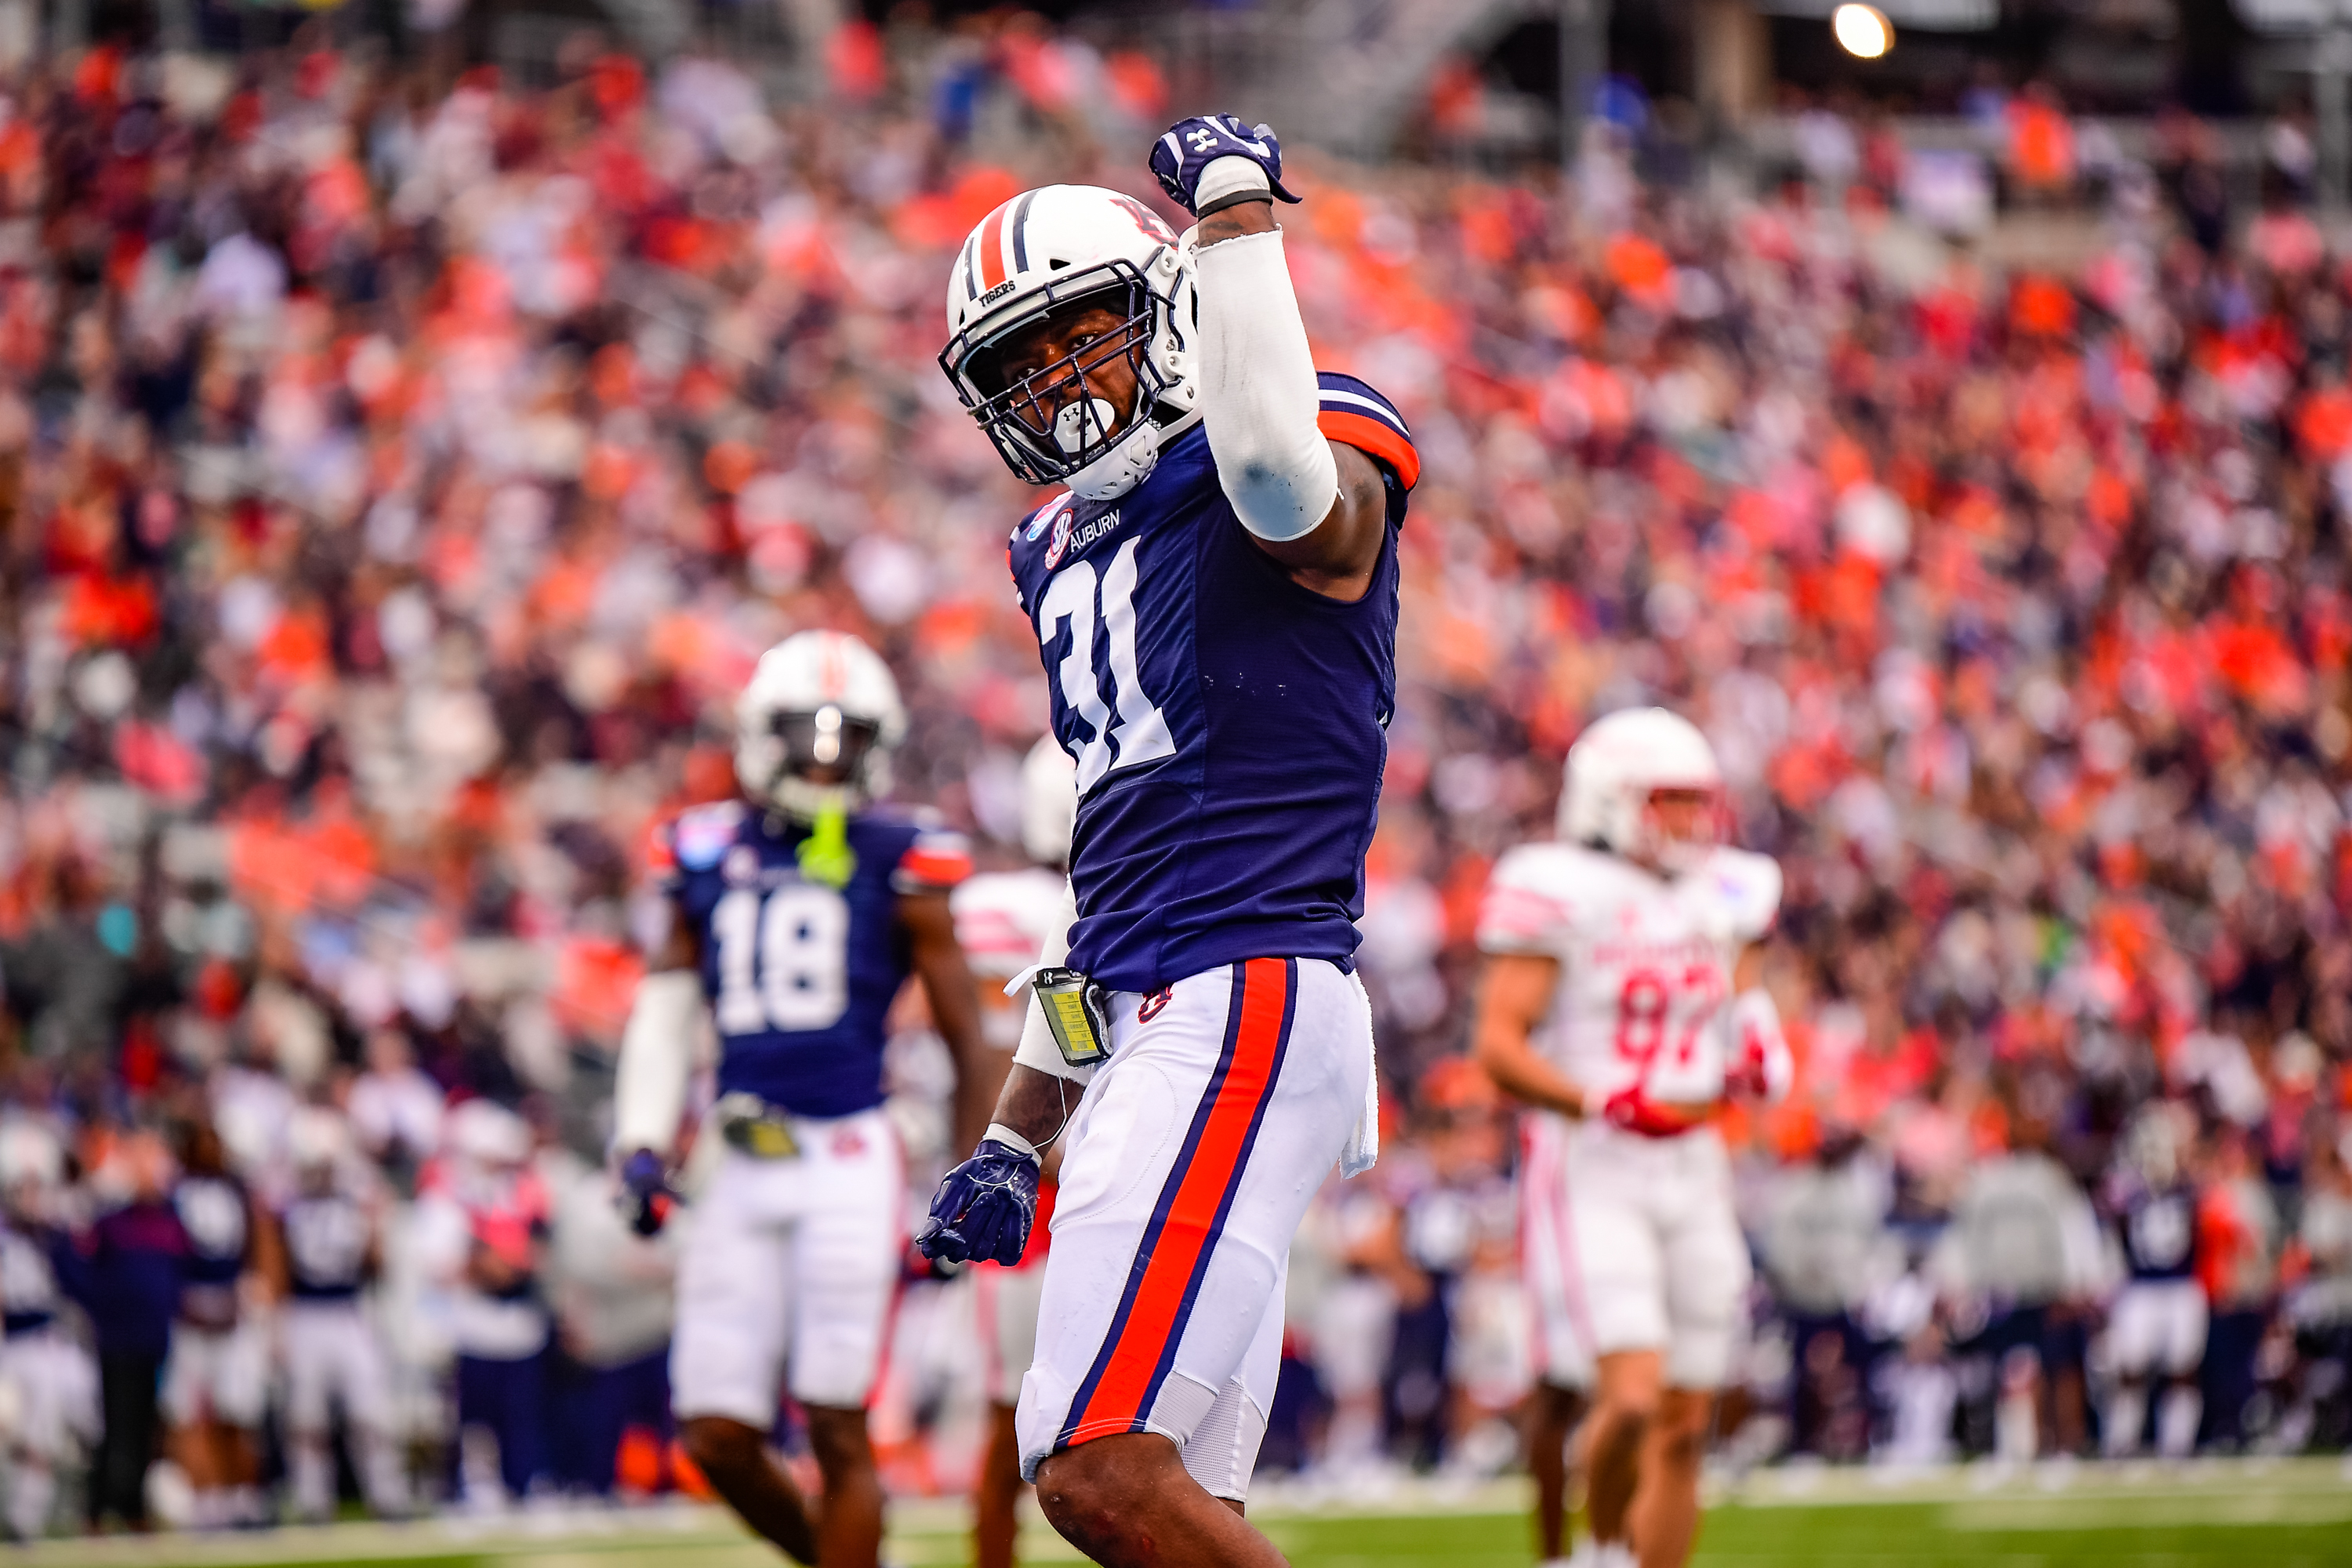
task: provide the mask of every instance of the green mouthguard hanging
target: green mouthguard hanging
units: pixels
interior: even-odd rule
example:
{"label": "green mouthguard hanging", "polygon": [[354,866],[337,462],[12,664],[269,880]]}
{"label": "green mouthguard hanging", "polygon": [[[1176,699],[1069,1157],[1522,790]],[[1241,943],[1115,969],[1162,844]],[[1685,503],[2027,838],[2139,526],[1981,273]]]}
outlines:
{"label": "green mouthguard hanging", "polygon": [[802,873],[807,880],[837,889],[845,887],[856,868],[856,857],[846,837],[846,813],[839,806],[827,806],[817,815],[810,836],[797,847],[796,857]]}

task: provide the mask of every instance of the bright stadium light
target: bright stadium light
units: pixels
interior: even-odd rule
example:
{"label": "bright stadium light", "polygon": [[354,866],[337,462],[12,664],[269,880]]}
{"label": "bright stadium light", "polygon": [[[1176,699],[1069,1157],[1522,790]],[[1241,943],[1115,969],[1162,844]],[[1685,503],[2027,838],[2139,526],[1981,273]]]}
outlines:
{"label": "bright stadium light", "polygon": [[1863,59],[1875,59],[1888,53],[1894,43],[1894,27],[1882,11],[1868,4],[1850,3],[1839,5],[1832,15],[1832,32],[1840,46],[1848,53]]}

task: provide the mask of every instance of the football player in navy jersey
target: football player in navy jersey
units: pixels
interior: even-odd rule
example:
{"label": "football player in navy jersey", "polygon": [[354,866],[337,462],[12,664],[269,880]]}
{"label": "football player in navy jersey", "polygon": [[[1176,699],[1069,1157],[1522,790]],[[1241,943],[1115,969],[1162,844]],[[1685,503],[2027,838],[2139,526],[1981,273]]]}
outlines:
{"label": "football player in navy jersey", "polygon": [[[983,1053],[974,986],[954,933],[948,893],[971,869],[963,840],[920,817],[877,806],[907,723],[895,682],[878,655],[848,635],[812,630],[765,653],[739,704],[736,771],[743,799],[688,811],[664,837],[672,930],[637,993],[617,1067],[614,1147],[639,1230],[657,1229],[669,1201],[667,1171],[684,1107],[693,1038],[706,1003],[719,1037],[717,1096],[704,1127],[727,1145],[696,1199],[679,1259],[670,1379],[684,1446],[709,1479],[752,1528],[803,1563],[872,1568],[881,1544],[882,1498],[865,1417],[903,1256],[903,1155],[882,1102],[886,1013],[911,973],[959,1068],[959,1136],[975,1136],[1001,1079],[1002,1053]],[[784,1385],[803,1409],[824,1488],[814,1509],[764,1449]]]}
{"label": "football player in navy jersey", "polygon": [[195,1121],[180,1131],[182,1172],[170,1198],[187,1240],[177,1312],[162,1383],[162,1409],[173,1428],[173,1446],[195,1489],[194,1521],[204,1528],[250,1523],[260,1518],[258,1436],[268,1404],[268,1358],[267,1326],[250,1312],[244,1283],[255,1262],[256,1207],[247,1185],[228,1166],[226,1147],[210,1121]]}
{"label": "football player in navy jersey", "polygon": [[971,232],[950,279],[946,373],[1008,464],[1024,479],[1066,486],[1013,531],[1009,563],[1050,681],[1053,732],[1076,762],[1079,797],[1066,901],[1034,980],[1037,997],[986,1139],[944,1182],[919,1241],[934,1257],[1018,1259],[1033,1223],[1043,1146],[1066,1143],[1034,1352],[1015,1417],[1023,1466],[1057,1531],[1105,1564],[1271,1564],[1282,1559],[1239,1515],[1276,1386],[1287,1252],[1308,1200],[1337,1162],[1350,1173],[1370,1164],[1377,1125],[1370,1011],[1352,963],[1394,692],[1399,531],[1419,462],[1403,419],[1368,384],[1315,369],[1273,212],[1287,192],[1275,135],[1223,116],[1182,121],[1154,147],[1152,172],[1199,223],[1181,239],[1133,199],[1095,187],[1048,185],[1007,201]]}
{"label": "football player in navy jersey", "polygon": [[389,1374],[383,1347],[361,1298],[383,1261],[375,1192],[342,1116],[323,1107],[301,1106],[289,1117],[286,1142],[291,1179],[271,1208],[264,1254],[282,1304],[278,1332],[287,1468],[297,1517],[314,1521],[331,1518],[335,1500],[331,1416],[340,1405],[368,1503],[380,1516],[395,1516],[406,1510],[404,1478],[391,1424]]}
{"label": "football player in navy jersey", "polygon": [[2112,1458],[2140,1451],[2152,1383],[2161,1380],[2165,1389],[2157,1419],[2158,1451],[2167,1458],[2185,1458],[2194,1448],[2203,1406],[2199,1383],[2209,1330],[2209,1303],[2198,1278],[2199,1190],[2182,1155],[2195,1138],[2193,1114],[2177,1100],[2158,1100],[2144,1108],[2129,1124],[2100,1197],[2115,1231],[2126,1272],[2106,1324],[2107,1353],[2114,1379],[2103,1417],[2103,1449]]}
{"label": "football player in navy jersey", "polygon": [[58,1470],[99,1433],[96,1367],[78,1337],[58,1321],[61,1262],[71,1268],[70,1243],[56,1223],[64,1186],[64,1145],[47,1123],[10,1114],[0,1118],[0,1386],[15,1415],[0,1442],[0,1523],[8,1540],[27,1542],[45,1535],[56,1503]]}

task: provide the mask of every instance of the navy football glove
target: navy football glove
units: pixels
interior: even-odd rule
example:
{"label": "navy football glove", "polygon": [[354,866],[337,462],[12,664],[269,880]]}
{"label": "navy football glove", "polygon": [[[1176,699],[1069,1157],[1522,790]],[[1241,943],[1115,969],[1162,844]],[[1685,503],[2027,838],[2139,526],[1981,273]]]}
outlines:
{"label": "navy football glove", "polygon": [[1264,173],[1272,195],[1291,204],[1301,200],[1281,183],[1282,155],[1279,140],[1267,124],[1247,128],[1234,115],[1187,118],[1174,125],[1155,144],[1149,159],[1150,168],[1171,199],[1198,218],[1245,200],[1265,199],[1267,193],[1255,189],[1202,195],[1200,181],[1210,164],[1223,157],[1240,156],[1255,163]]}
{"label": "navy football glove", "polygon": [[651,1150],[639,1149],[625,1161],[621,1171],[622,1194],[621,1205],[633,1231],[640,1237],[651,1237],[662,1230],[674,1200],[663,1160]]}
{"label": "navy football glove", "polygon": [[947,1173],[915,1243],[926,1258],[961,1263],[975,1260],[1016,1265],[1026,1248],[1035,1212],[1040,1178],[1039,1161],[998,1141],[984,1138],[971,1158]]}

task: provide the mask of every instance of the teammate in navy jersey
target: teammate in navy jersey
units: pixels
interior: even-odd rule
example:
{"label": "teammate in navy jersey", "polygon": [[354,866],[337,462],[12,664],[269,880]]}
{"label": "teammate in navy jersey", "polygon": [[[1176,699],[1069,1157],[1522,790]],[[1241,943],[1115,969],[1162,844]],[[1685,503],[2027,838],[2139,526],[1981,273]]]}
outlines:
{"label": "teammate in navy jersey", "polygon": [[1154,148],[1152,172],[1199,224],[1181,239],[1135,200],[1094,187],[1048,186],[1012,199],[972,231],[950,279],[945,371],[1015,474],[1068,487],[1014,529],[1009,563],[1050,680],[1053,732],[1076,762],[1079,792],[1067,902],[1035,981],[1038,995],[987,1138],[943,1184],[919,1241],[935,1257],[1018,1259],[1034,1220],[1041,1146],[1066,1139],[1034,1352],[1016,1416],[1023,1466],[1064,1536],[1102,1563],[1265,1564],[1282,1559],[1238,1518],[1275,1389],[1287,1252],[1307,1201],[1337,1161],[1350,1173],[1370,1164],[1377,1125],[1370,1011],[1352,963],[1394,692],[1398,532],[1419,463],[1403,419],[1372,387],[1314,368],[1271,204],[1289,199],[1273,132],[1221,116],[1181,121]]}
{"label": "teammate in navy jersey", "polygon": [[[802,632],[764,655],[739,705],[736,771],[744,799],[688,810],[662,837],[672,931],[641,985],[623,1044],[615,1095],[615,1147],[639,1230],[657,1229],[669,1200],[666,1170],[683,1113],[692,1040],[706,1002],[719,1039],[716,1100],[705,1125],[728,1146],[694,1202],[680,1256],[670,1378],[684,1446],[714,1486],[752,1527],[797,1559],[832,1568],[871,1568],[880,1549],[883,1504],[863,1409],[875,1378],[903,1254],[904,1160],[882,1103],[886,1014],[909,975],[919,978],[959,1069],[959,1135],[976,1135],[1001,1079],[1002,1056],[982,1051],[974,986],[955,937],[947,894],[971,869],[963,841],[926,818],[877,806],[906,721],[894,680],[874,651],[842,633]],[[782,1384],[803,1407],[824,1489],[814,1510],[764,1450]]]}
{"label": "teammate in navy jersey", "polygon": [[65,1174],[64,1146],[47,1124],[17,1116],[0,1116],[0,1384],[15,1414],[0,1443],[1,1522],[9,1540],[26,1542],[46,1534],[57,1500],[58,1469],[99,1435],[96,1368],[79,1337],[57,1321],[62,1295],[60,1275],[79,1261],[56,1221]]}
{"label": "teammate in navy jersey", "polygon": [[2158,1447],[2167,1458],[2183,1458],[2193,1450],[2203,1408],[2198,1383],[2210,1326],[2209,1304],[2197,1275],[2199,1190],[2181,1156],[2193,1139],[2191,1114],[2179,1102],[2158,1100],[2143,1109],[2129,1125],[2101,1194],[2101,1205],[2114,1228],[2126,1275],[2109,1310],[2105,1343],[2113,1380],[2103,1418],[2102,1445],[2108,1457],[2130,1456],[2141,1447],[2151,1384],[2161,1379],[2166,1392],[2157,1412]]}
{"label": "teammate in navy jersey", "polygon": [[208,1121],[185,1126],[181,1136],[182,1173],[170,1199],[189,1244],[182,1263],[182,1289],[162,1386],[162,1410],[173,1430],[173,1445],[195,1490],[194,1518],[199,1526],[247,1523],[260,1516],[258,1435],[268,1401],[267,1328],[244,1308],[242,1281],[254,1264],[255,1208],[244,1183],[227,1168],[224,1144]]}
{"label": "teammate in navy jersey", "polygon": [[303,1105],[289,1121],[286,1154],[292,1179],[272,1206],[264,1253],[283,1304],[278,1331],[287,1466],[296,1514],[312,1521],[331,1517],[335,1501],[331,1417],[340,1405],[368,1503],[381,1515],[397,1515],[406,1509],[404,1479],[391,1427],[389,1371],[383,1344],[361,1301],[362,1292],[380,1272],[382,1255],[377,1191],[341,1115],[325,1108]]}

